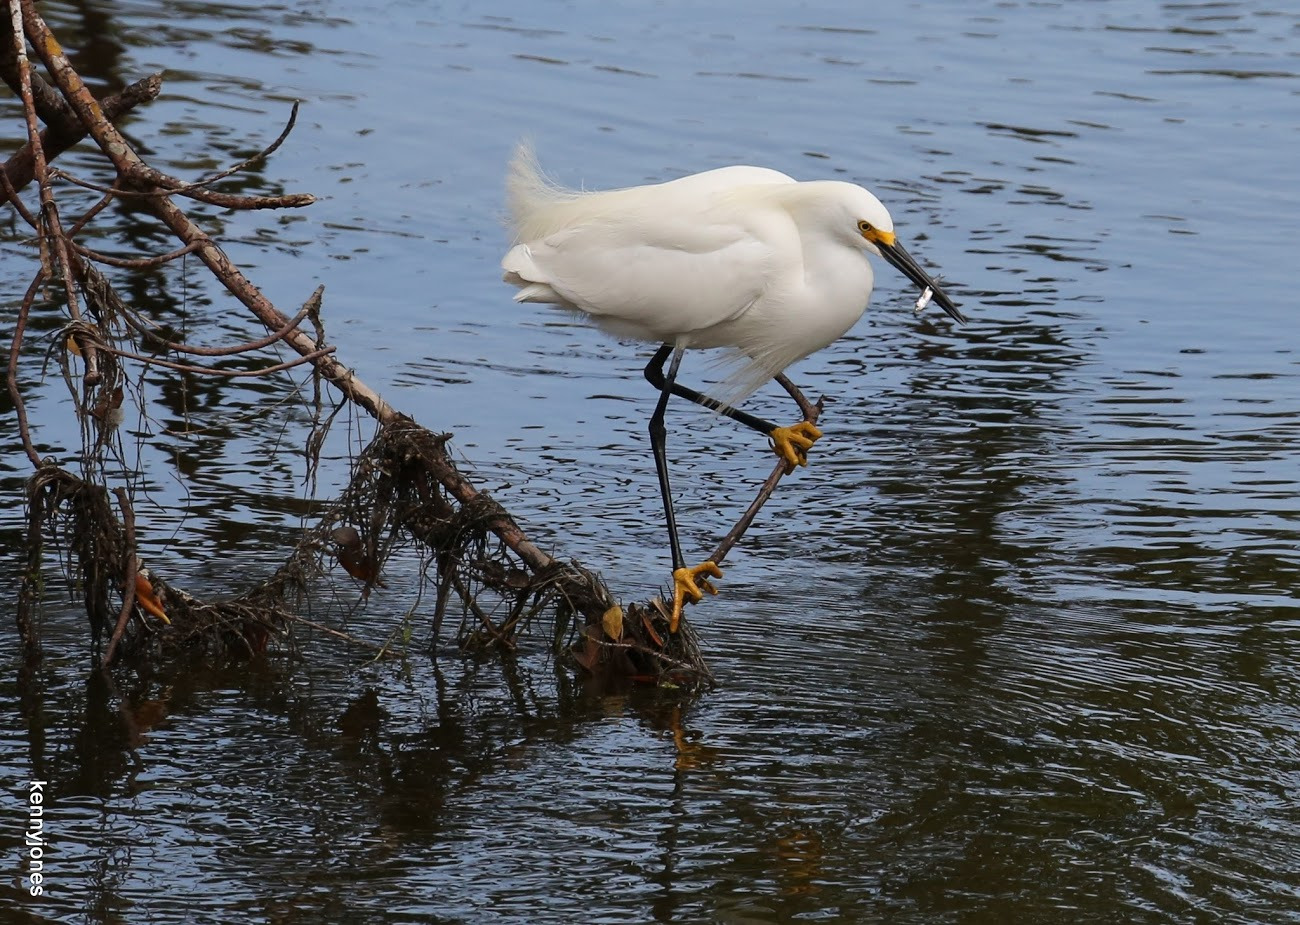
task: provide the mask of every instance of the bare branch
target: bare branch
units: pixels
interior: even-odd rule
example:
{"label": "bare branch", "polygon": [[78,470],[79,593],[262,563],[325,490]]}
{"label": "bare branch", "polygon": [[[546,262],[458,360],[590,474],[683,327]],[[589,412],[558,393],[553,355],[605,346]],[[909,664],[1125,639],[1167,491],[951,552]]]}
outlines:
{"label": "bare branch", "polygon": [[134,610],[136,598],[136,581],[139,565],[136,547],[135,524],[134,513],[125,488],[118,487],[113,490],[122,511],[125,545],[123,587],[123,602],[116,625],[103,654],[101,664],[106,667],[111,664],[119,642],[125,630],[128,621]]}
{"label": "bare branch", "polygon": [[[779,460],[760,488],[758,494],[737,522],[723,538],[709,557],[715,564],[720,564],[728,553],[743,536],[761,509],[774,492],[781,479],[792,472],[793,468],[783,460]],[[823,407],[823,402],[820,398],[816,404],[810,403],[798,388],[783,375],[777,379],[786,388],[799,404],[808,422],[815,424],[819,417]]]}
{"label": "bare branch", "polygon": [[259,377],[286,370],[309,362],[313,362],[334,353],[337,348],[333,346],[326,347],[285,362],[252,370],[232,370],[178,363],[144,355],[101,344],[100,349],[117,356],[136,360],[143,363],[198,375],[208,375],[235,378],[246,378]]}
{"label": "bare branch", "polygon": [[115,180],[113,186],[73,224],[67,235],[70,244],[76,249],[75,239],[88,222],[114,201],[119,191],[118,181]]}
{"label": "bare branch", "polygon": [[38,273],[30,285],[20,305],[12,339],[7,371],[7,384],[10,395],[14,403],[19,433],[25,452],[35,468],[40,469],[42,461],[32,442],[26,408],[18,382],[18,360],[31,307],[37,291],[43,283],[45,278],[43,273]]}
{"label": "bare branch", "polygon": [[357,637],[293,613],[288,613],[287,617],[294,622],[304,625],[356,645],[370,649],[377,652],[379,656],[386,656],[389,652],[388,648]]}
{"label": "bare branch", "polygon": [[288,137],[295,125],[301,101],[295,100],[292,105],[289,118],[285,126],[279,135],[270,145],[246,159],[224,170],[194,182],[184,189],[176,190],[178,192],[183,192],[189,189],[204,187],[230,176],[250,166],[266,159],[280,147]]}
{"label": "bare branch", "polygon": [[[85,127],[66,103],[57,96],[57,92],[32,74],[32,86],[38,113],[48,126],[40,135],[40,145],[48,162],[82,140],[87,134]],[[162,90],[161,74],[154,74],[135,82],[102,102],[103,111],[108,119],[115,120],[138,105],[154,100]],[[5,177],[5,184],[21,190],[35,178],[33,145],[26,144],[7,159],[0,171]],[[47,112],[38,104],[41,96],[38,90],[50,95],[59,105],[55,112]],[[15,72],[14,78],[7,72],[2,76],[17,95],[21,95]],[[0,48],[6,48],[6,44],[0,41]]]}
{"label": "bare branch", "polygon": [[[29,136],[28,143],[34,153],[33,170],[40,189],[41,217],[37,227],[42,248],[51,247],[55,260],[57,275],[52,268],[49,275],[56,275],[62,280],[68,311],[74,321],[80,320],[80,309],[70,265],[66,239],[62,230],[58,209],[50,182],[45,154],[40,144],[40,135],[33,96],[30,67],[23,38],[22,15],[28,9],[19,3],[13,1],[10,6],[18,74]],[[101,382],[98,356],[93,345],[85,345],[83,349],[84,370],[83,377],[84,386],[89,389]],[[49,234],[40,233],[47,229]]]}
{"label": "bare branch", "polygon": [[[124,269],[152,269],[192,252],[196,249],[196,244],[189,244],[165,254],[144,258],[121,258],[103,254],[79,244],[74,241],[70,241],[71,246],[79,255],[97,262]],[[106,203],[111,197],[107,196],[102,201]]]}
{"label": "bare branch", "polygon": [[[162,196],[179,195],[223,208],[242,210],[293,208],[309,206],[318,200],[312,194],[288,194],[280,196],[253,196],[219,193],[208,190],[204,187],[215,180],[210,178],[192,183],[187,183],[150,167],[142,166],[132,169],[131,175],[134,182],[153,185],[157,189],[120,189],[80,178],[64,170],[52,170],[51,175],[85,189],[103,193],[114,191],[119,197],[143,199]],[[231,169],[240,169],[248,163],[256,161],[261,154]],[[227,171],[218,176],[228,176]]]}
{"label": "bare branch", "polygon": [[[126,323],[135,330],[152,341],[168,349],[192,355],[213,357],[240,354],[263,348],[283,339],[296,329],[299,323],[319,308],[325,287],[319,286],[307,301],[302,309],[283,327],[264,337],[241,344],[222,348],[210,347],[199,347],[166,340],[149,329],[134,313],[122,306],[121,316]],[[188,253],[192,248],[188,245],[181,250]],[[324,350],[321,355],[329,352]]]}

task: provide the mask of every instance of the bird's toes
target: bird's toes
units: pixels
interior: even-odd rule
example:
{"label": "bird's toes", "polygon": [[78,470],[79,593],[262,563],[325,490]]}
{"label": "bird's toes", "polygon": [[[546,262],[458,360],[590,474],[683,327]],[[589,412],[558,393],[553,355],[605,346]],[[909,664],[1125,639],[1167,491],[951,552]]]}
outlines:
{"label": "bird's toes", "polygon": [[679,623],[685,603],[698,603],[705,593],[716,595],[717,590],[709,579],[723,577],[722,571],[711,559],[697,566],[674,569],[673,575],[674,587],[673,606],[670,618],[669,632],[675,633]]}
{"label": "bird's toes", "polygon": [[814,424],[810,421],[805,420],[793,425],[792,429],[797,431],[808,439],[810,443],[814,442],[822,436],[823,432]]}
{"label": "bird's toes", "polygon": [[770,434],[776,454],[786,461],[788,467],[792,470],[794,466],[807,466],[807,453],[817,439],[822,436],[821,430],[807,420],[787,427],[777,427]]}

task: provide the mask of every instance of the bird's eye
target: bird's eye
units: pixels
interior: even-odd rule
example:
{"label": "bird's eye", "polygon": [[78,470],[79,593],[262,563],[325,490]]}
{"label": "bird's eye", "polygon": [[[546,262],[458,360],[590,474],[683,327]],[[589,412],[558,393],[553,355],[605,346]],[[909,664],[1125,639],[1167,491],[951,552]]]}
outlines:
{"label": "bird's eye", "polygon": [[872,225],[868,222],[864,220],[860,220],[857,225],[859,232],[864,234],[872,230]]}

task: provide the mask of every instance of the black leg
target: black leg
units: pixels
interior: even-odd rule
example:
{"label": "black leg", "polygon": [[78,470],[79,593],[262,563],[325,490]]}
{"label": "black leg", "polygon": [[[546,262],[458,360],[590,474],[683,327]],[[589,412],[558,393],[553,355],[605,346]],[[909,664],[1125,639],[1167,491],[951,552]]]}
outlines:
{"label": "black leg", "polygon": [[664,345],[658,350],[645,369],[645,377],[653,386],[666,394],[668,392],[720,413],[768,436],[776,427],[776,425],[741,410],[712,399],[697,391],[676,383],[671,376],[665,379],[663,371],[664,362],[673,349],[671,345]]}
{"label": "black leg", "polygon": [[[660,396],[649,425],[649,435],[656,465],[667,527],[669,535],[674,571],[685,567],[678,537],[670,485],[666,452],[666,429],[664,421],[666,408],[680,364],[683,351],[666,344],[658,349],[645,368],[646,379],[660,388]],[[672,361],[665,377],[663,365],[671,354]]]}
{"label": "black leg", "polygon": [[[807,451],[822,434],[810,421],[813,416],[814,407],[794,384],[783,374],[777,374],[774,378],[790,395],[799,406],[803,421],[789,427],[778,427],[770,422],[710,398],[695,390],[678,384],[674,379],[681,357],[681,350],[677,351],[669,375],[665,377],[663,369],[665,360],[675,349],[667,343],[658,349],[646,367],[644,373],[647,380],[662,392],[658,412],[662,427],[662,412],[669,394],[676,395],[718,412],[771,438],[777,455],[786,461],[788,473],[797,465],[807,465]],[[666,474],[661,474],[661,486],[665,484]]]}
{"label": "black leg", "polygon": [[[649,426],[650,437],[655,459],[672,553],[674,586],[672,608],[669,617],[669,633],[677,632],[685,602],[699,602],[704,593],[717,594],[709,578],[722,578],[722,572],[711,559],[692,568],[686,567],[679,542],[670,486],[666,450],[666,430],[664,419],[669,396],[675,394],[689,398],[700,393],[674,385],[684,350],[665,345],[656,351],[645,369],[646,378],[660,389],[660,396]],[[665,375],[663,366],[671,355],[671,363]],[[716,404],[705,404],[712,408]]]}
{"label": "black leg", "polygon": [[[806,463],[806,451],[821,434],[809,420],[815,410],[793,383],[781,374],[775,378],[799,405],[805,420],[790,427],[778,427],[765,420],[709,398],[697,391],[677,384],[676,380],[684,350],[667,343],[658,349],[644,369],[645,378],[660,391],[660,395],[649,425],[649,433],[655,460],[672,554],[674,590],[672,608],[669,617],[669,633],[676,633],[685,603],[698,603],[704,593],[717,594],[710,579],[721,578],[722,572],[715,561],[708,560],[692,568],[686,567],[679,540],[670,485],[666,447],[665,413],[670,395],[676,395],[723,414],[771,438],[778,456],[786,461],[787,471]],[[664,366],[672,358],[665,373]]]}

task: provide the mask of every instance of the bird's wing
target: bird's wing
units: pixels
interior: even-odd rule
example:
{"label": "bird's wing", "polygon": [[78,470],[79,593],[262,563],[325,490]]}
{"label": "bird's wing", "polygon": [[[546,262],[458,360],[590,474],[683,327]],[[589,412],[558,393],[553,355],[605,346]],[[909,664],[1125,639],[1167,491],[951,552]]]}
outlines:
{"label": "bird's wing", "polygon": [[[540,301],[556,301],[591,315],[596,322],[614,331],[649,340],[668,342],[734,318],[756,302],[778,268],[771,248],[751,228],[722,217],[685,216],[666,209],[666,214],[614,216],[590,221],[514,248],[503,263],[510,281],[527,288],[519,296]],[[548,298],[547,288],[560,298]]]}

